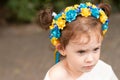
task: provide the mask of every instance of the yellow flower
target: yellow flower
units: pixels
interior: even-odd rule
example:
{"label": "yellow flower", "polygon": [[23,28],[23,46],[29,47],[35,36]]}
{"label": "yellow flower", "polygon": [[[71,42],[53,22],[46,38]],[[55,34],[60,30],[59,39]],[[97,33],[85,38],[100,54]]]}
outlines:
{"label": "yellow flower", "polygon": [[67,7],[65,10],[65,12],[69,11],[70,10],[74,10],[74,7],[70,6],[71,7]]}
{"label": "yellow flower", "polygon": [[54,27],[53,25],[52,25],[48,27],[50,28],[51,31]]}
{"label": "yellow flower", "polygon": [[51,27],[50,25],[49,28],[51,31],[54,27],[55,20],[53,20],[52,23]]}
{"label": "yellow flower", "polygon": [[64,18],[65,20],[66,17],[64,13],[63,12],[61,18]]}
{"label": "yellow flower", "polygon": [[106,35],[107,30],[108,29],[102,31],[104,37],[105,33]]}
{"label": "yellow flower", "polygon": [[108,18],[104,12],[105,11],[100,10],[100,21],[104,24]]}
{"label": "yellow flower", "polygon": [[100,10],[100,15],[106,15],[104,11],[102,10]]}
{"label": "yellow flower", "polygon": [[56,38],[54,36],[51,40],[51,42],[55,47],[59,42],[60,41]]}
{"label": "yellow flower", "polygon": [[81,15],[85,17],[87,17],[91,15],[90,9],[86,8],[82,8],[81,11]]}
{"label": "yellow flower", "polygon": [[108,18],[107,16],[100,16],[100,21],[104,24]]}
{"label": "yellow flower", "polygon": [[92,6],[93,8],[97,8],[96,5],[93,4]]}
{"label": "yellow flower", "polygon": [[92,6],[92,5],[90,2],[86,2],[87,7],[88,6]]}
{"label": "yellow flower", "polygon": [[77,9],[79,5],[77,3],[76,5],[75,3],[74,8]]}
{"label": "yellow flower", "polygon": [[61,17],[57,19],[59,20],[56,21],[56,23],[58,26],[58,28],[63,30],[63,29],[65,26],[66,20],[65,20]]}

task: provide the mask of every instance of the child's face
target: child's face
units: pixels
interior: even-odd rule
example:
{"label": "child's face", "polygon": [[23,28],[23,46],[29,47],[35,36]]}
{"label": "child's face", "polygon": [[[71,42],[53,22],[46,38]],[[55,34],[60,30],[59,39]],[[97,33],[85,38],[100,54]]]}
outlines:
{"label": "child's face", "polygon": [[[83,72],[87,72],[89,71],[95,66],[99,59],[101,46],[102,40],[97,41],[99,40],[98,39],[95,35],[91,35],[93,36],[91,37],[89,42],[87,44],[83,44],[79,43],[81,42],[81,39],[78,38],[73,40],[70,40],[64,51],[64,52],[66,55],[66,60],[65,58],[67,65],[72,70],[74,70],[78,72],[78,71]],[[83,41],[86,41],[87,39],[88,38],[83,38],[82,42]]]}

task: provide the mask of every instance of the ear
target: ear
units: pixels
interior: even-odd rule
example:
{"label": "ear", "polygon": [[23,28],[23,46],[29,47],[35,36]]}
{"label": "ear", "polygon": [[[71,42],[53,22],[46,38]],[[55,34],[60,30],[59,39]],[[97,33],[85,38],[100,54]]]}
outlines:
{"label": "ear", "polygon": [[57,44],[56,48],[62,56],[65,56],[66,55],[64,47],[59,43],[60,44]]}

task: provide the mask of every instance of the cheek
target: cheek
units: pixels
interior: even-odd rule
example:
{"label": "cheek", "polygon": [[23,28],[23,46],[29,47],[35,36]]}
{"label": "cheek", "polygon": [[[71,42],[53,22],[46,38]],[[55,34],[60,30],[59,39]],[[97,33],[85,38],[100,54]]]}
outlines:
{"label": "cheek", "polygon": [[69,53],[66,58],[69,63],[74,66],[79,66],[83,65],[83,60],[85,60],[81,57],[77,55],[79,54],[75,53]]}
{"label": "cheek", "polygon": [[97,58],[101,57],[100,56],[100,49],[96,55]]}
{"label": "cheek", "polygon": [[99,60],[100,56],[100,52],[96,53],[93,53],[95,63],[96,62]]}

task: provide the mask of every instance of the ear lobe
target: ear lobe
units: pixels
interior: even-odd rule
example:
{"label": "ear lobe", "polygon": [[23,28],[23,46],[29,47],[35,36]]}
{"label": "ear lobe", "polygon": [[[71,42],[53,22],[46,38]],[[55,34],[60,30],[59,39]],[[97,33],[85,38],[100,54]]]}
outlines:
{"label": "ear lobe", "polygon": [[66,55],[64,51],[64,47],[60,44],[59,43],[56,47],[56,48],[61,55],[64,56]]}

